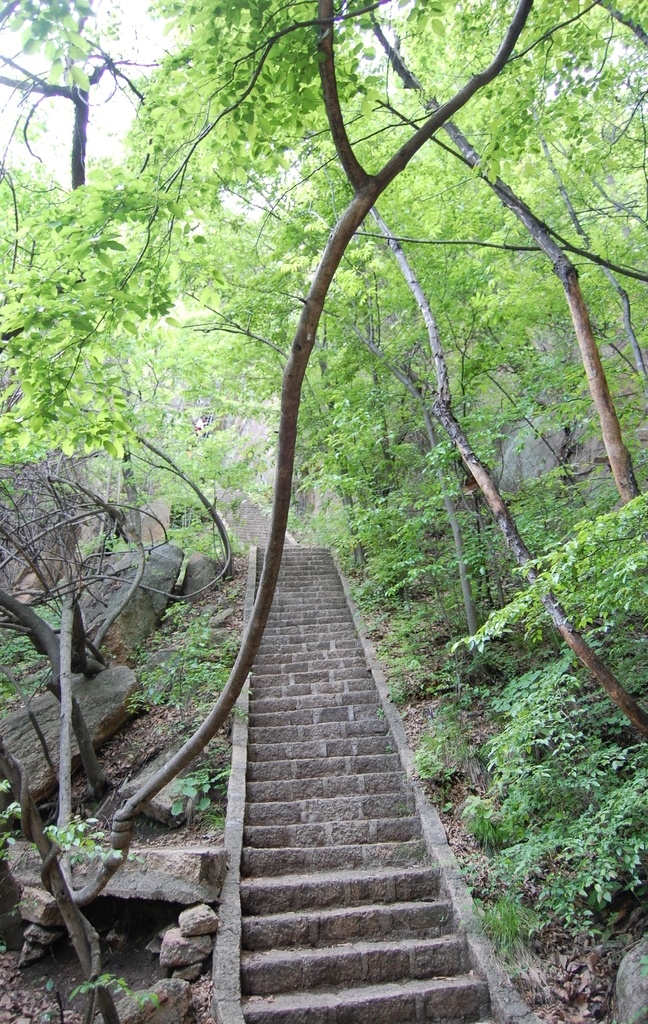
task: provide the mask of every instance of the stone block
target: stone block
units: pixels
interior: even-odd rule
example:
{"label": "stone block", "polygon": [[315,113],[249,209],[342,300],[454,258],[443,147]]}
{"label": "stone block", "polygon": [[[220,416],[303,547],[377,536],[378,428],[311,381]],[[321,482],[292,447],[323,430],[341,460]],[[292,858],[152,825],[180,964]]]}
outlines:
{"label": "stone block", "polygon": [[[168,847],[159,849],[132,849],[132,855],[112,878],[104,890],[104,895],[127,899],[150,899],[181,903],[185,905],[216,902],[220,893],[227,868],[227,856],[223,847]],[[33,886],[38,890],[40,874],[40,858],[27,843],[18,843],[9,850],[9,867],[12,877],[22,885]],[[75,887],[79,887],[93,876],[94,866],[92,862],[74,866],[73,875]],[[39,920],[34,923],[47,923]]]}
{"label": "stone block", "polygon": [[173,928],[165,933],[160,952],[160,965],[167,968],[174,968],[188,966],[206,959],[212,953],[212,941],[209,935],[189,936],[183,936],[179,928]]}
{"label": "stone block", "polygon": [[23,890],[19,904],[19,911],[23,919],[46,928],[62,926],[64,922],[56,900],[44,889],[36,886],[27,885]]}
{"label": "stone block", "polygon": [[218,929],[219,922],[218,917],[212,908],[205,904],[199,904],[180,913],[178,923],[181,934],[185,937],[208,935],[213,935]]}

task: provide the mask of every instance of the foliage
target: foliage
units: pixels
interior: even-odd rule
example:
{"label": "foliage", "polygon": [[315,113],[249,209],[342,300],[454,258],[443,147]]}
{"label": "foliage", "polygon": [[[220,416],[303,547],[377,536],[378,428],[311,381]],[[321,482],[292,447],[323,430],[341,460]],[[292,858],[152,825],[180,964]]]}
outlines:
{"label": "foliage", "polygon": [[141,652],[140,689],[132,700],[136,709],[165,705],[196,710],[205,702],[211,702],[225,684],[238,647],[238,638],[233,633],[216,639],[209,623],[212,612],[200,610],[186,603],[177,603],[166,613],[164,634],[156,637],[156,645],[171,648],[161,665],[147,668],[147,661],[150,657],[150,647]]}
{"label": "foliage", "polygon": [[92,980],[86,980],[74,987],[70,993],[71,1001],[80,995],[84,995],[94,991],[98,988],[109,988],[116,994],[126,995],[134,1001],[141,1011],[149,1004],[155,1009],[159,1006],[160,1001],[158,996],[152,992],[134,992],[125,979],[105,972]]}
{"label": "foliage", "polygon": [[216,796],[222,797],[231,770],[227,765],[220,769],[200,768],[176,780],[173,786],[173,791],[176,798],[172,806],[172,814],[179,814],[185,804],[182,798],[186,797],[194,801],[195,811],[200,812],[206,811],[212,805],[212,799]]}
{"label": "foliage", "polygon": [[475,757],[475,751],[466,732],[465,726],[455,711],[450,706],[437,710],[415,754],[415,763],[420,777],[430,781],[443,790],[447,785],[454,774],[465,769],[469,761]]}
{"label": "foliage", "polygon": [[107,833],[98,827],[98,819],[92,818],[84,818],[74,815],[68,824],[62,827],[51,825],[45,827],[45,834],[50,840],[54,844],[69,856],[72,864],[102,856],[102,843]]}
{"label": "foliage", "polygon": [[[0,859],[6,855],[7,847],[16,843],[16,831],[13,826],[16,821],[20,819],[21,808],[18,802],[13,801],[8,803],[7,807],[0,811]],[[6,794],[10,793],[10,786],[8,781],[4,779],[0,779],[0,800]]]}
{"label": "foliage", "polygon": [[493,782],[488,799],[472,799],[465,809],[469,827],[483,843],[499,849],[492,861],[492,874],[520,890],[530,882],[540,894],[535,906],[542,921],[552,913],[573,927],[595,927],[596,915],[622,891],[645,892],[648,755],[645,744],[633,744],[611,727],[615,724],[607,712],[608,735],[602,734],[598,696],[571,670],[570,659],[564,658],[512,680],[492,702],[493,711],[503,719],[501,729],[485,747]]}

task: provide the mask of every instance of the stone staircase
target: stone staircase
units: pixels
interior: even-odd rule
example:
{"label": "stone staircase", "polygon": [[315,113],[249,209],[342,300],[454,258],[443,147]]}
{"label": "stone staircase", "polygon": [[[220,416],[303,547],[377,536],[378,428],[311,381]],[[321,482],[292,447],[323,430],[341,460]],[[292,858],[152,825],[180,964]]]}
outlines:
{"label": "stone staircase", "polygon": [[[221,956],[215,966],[215,1015],[222,1024],[404,1024],[408,1022],[467,1022],[485,1019],[492,1012],[488,983],[479,973],[429,843],[425,838],[413,788],[404,773],[393,734],[388,727],[391,709],[383,709],[333,558],[324,548],[286,548],[273,609],[251,678],[248,720],[237,727],[247,733],[247,773],[244,798],[235,774],[243,772],[244,751],[235,752],[228,821],[232,877],[223,894]],[[240,993],[232,976],[240,944]],[[235,845],[240,844],[240,885]]]}

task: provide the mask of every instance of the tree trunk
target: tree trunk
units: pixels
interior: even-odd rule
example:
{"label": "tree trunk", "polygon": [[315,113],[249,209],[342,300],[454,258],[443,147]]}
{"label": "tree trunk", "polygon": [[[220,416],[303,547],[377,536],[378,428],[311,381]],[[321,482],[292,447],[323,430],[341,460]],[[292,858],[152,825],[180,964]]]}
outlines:
{"label": "tree trunk", "polygon": [[[553,240],[546,227],[532,212],[528,206],[499,177],[493,182],[481,175],[505,206],[512,211],[529,232],[551,261],[554,270],[563,285],[591,394],[599,419],[602,436],[617,489],[624,504],[640,495],[629,454],[623,441],[620,425],[593,333],[587,307],[580,286],[577,270],[568,257]],[[462,158],[470,167],[479,170],[481,165],[480,157],[455,124],[447,123],[443,128],[459,150]]]}
{"label": "tree trunk", "polygon": [[[525,567],[532,557],[517,528],[516,524],[489,471],[474,452],[464,432],[452,413],[447,370],[437,325],[426,297],[398,242],[393,238],[382,218],[376,218],[395,256],[420,309],[427,328],[429,342],[437,372],[438,395],[432,409],[433,414],[445,430],[461,456],[466,466],[478,484],[508,546],[514,554],[519,565]],[[640,733],[648,740],[648,715],[622,686],[604,663],[576,630],[562,607],[553,594],[549,593],[540,599],[564,640]],[[530,584],[538,579],[537,570],[527,567],[525,575]]]}

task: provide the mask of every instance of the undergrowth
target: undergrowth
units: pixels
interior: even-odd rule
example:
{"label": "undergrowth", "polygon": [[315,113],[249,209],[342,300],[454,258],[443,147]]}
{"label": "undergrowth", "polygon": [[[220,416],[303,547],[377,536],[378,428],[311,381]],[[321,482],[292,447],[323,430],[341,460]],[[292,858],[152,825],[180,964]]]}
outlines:
{"label": "undergrowth", "polygon": [[[380,613],[355,590],[389,675],[393,702],[429,701],[428,726],[415,753],[417,768],[443,810],[453,809],[486,854],[487,882],[482,863],[467,868],[468,881],[478,883],[484,926],[502,952],[510,957],[537,930],[554,922],[573,932],[601,935],[617,900],[629,894],[642,904],[648,896],[648,746],[571,655],[560,651],[552,637],[530,644],[516,627],[478,650],[452,650],[444,625],[425,603]],[[588,638],[632,693],[641,700],[648,685],[648,642],[640,621],[627,619],[613,634],[600,628]],[[478,760],[485,772],[476,787],[471,767]],[[481,737],[491,734],[486,743],[471,734],[471,719],[478,720]]]}

